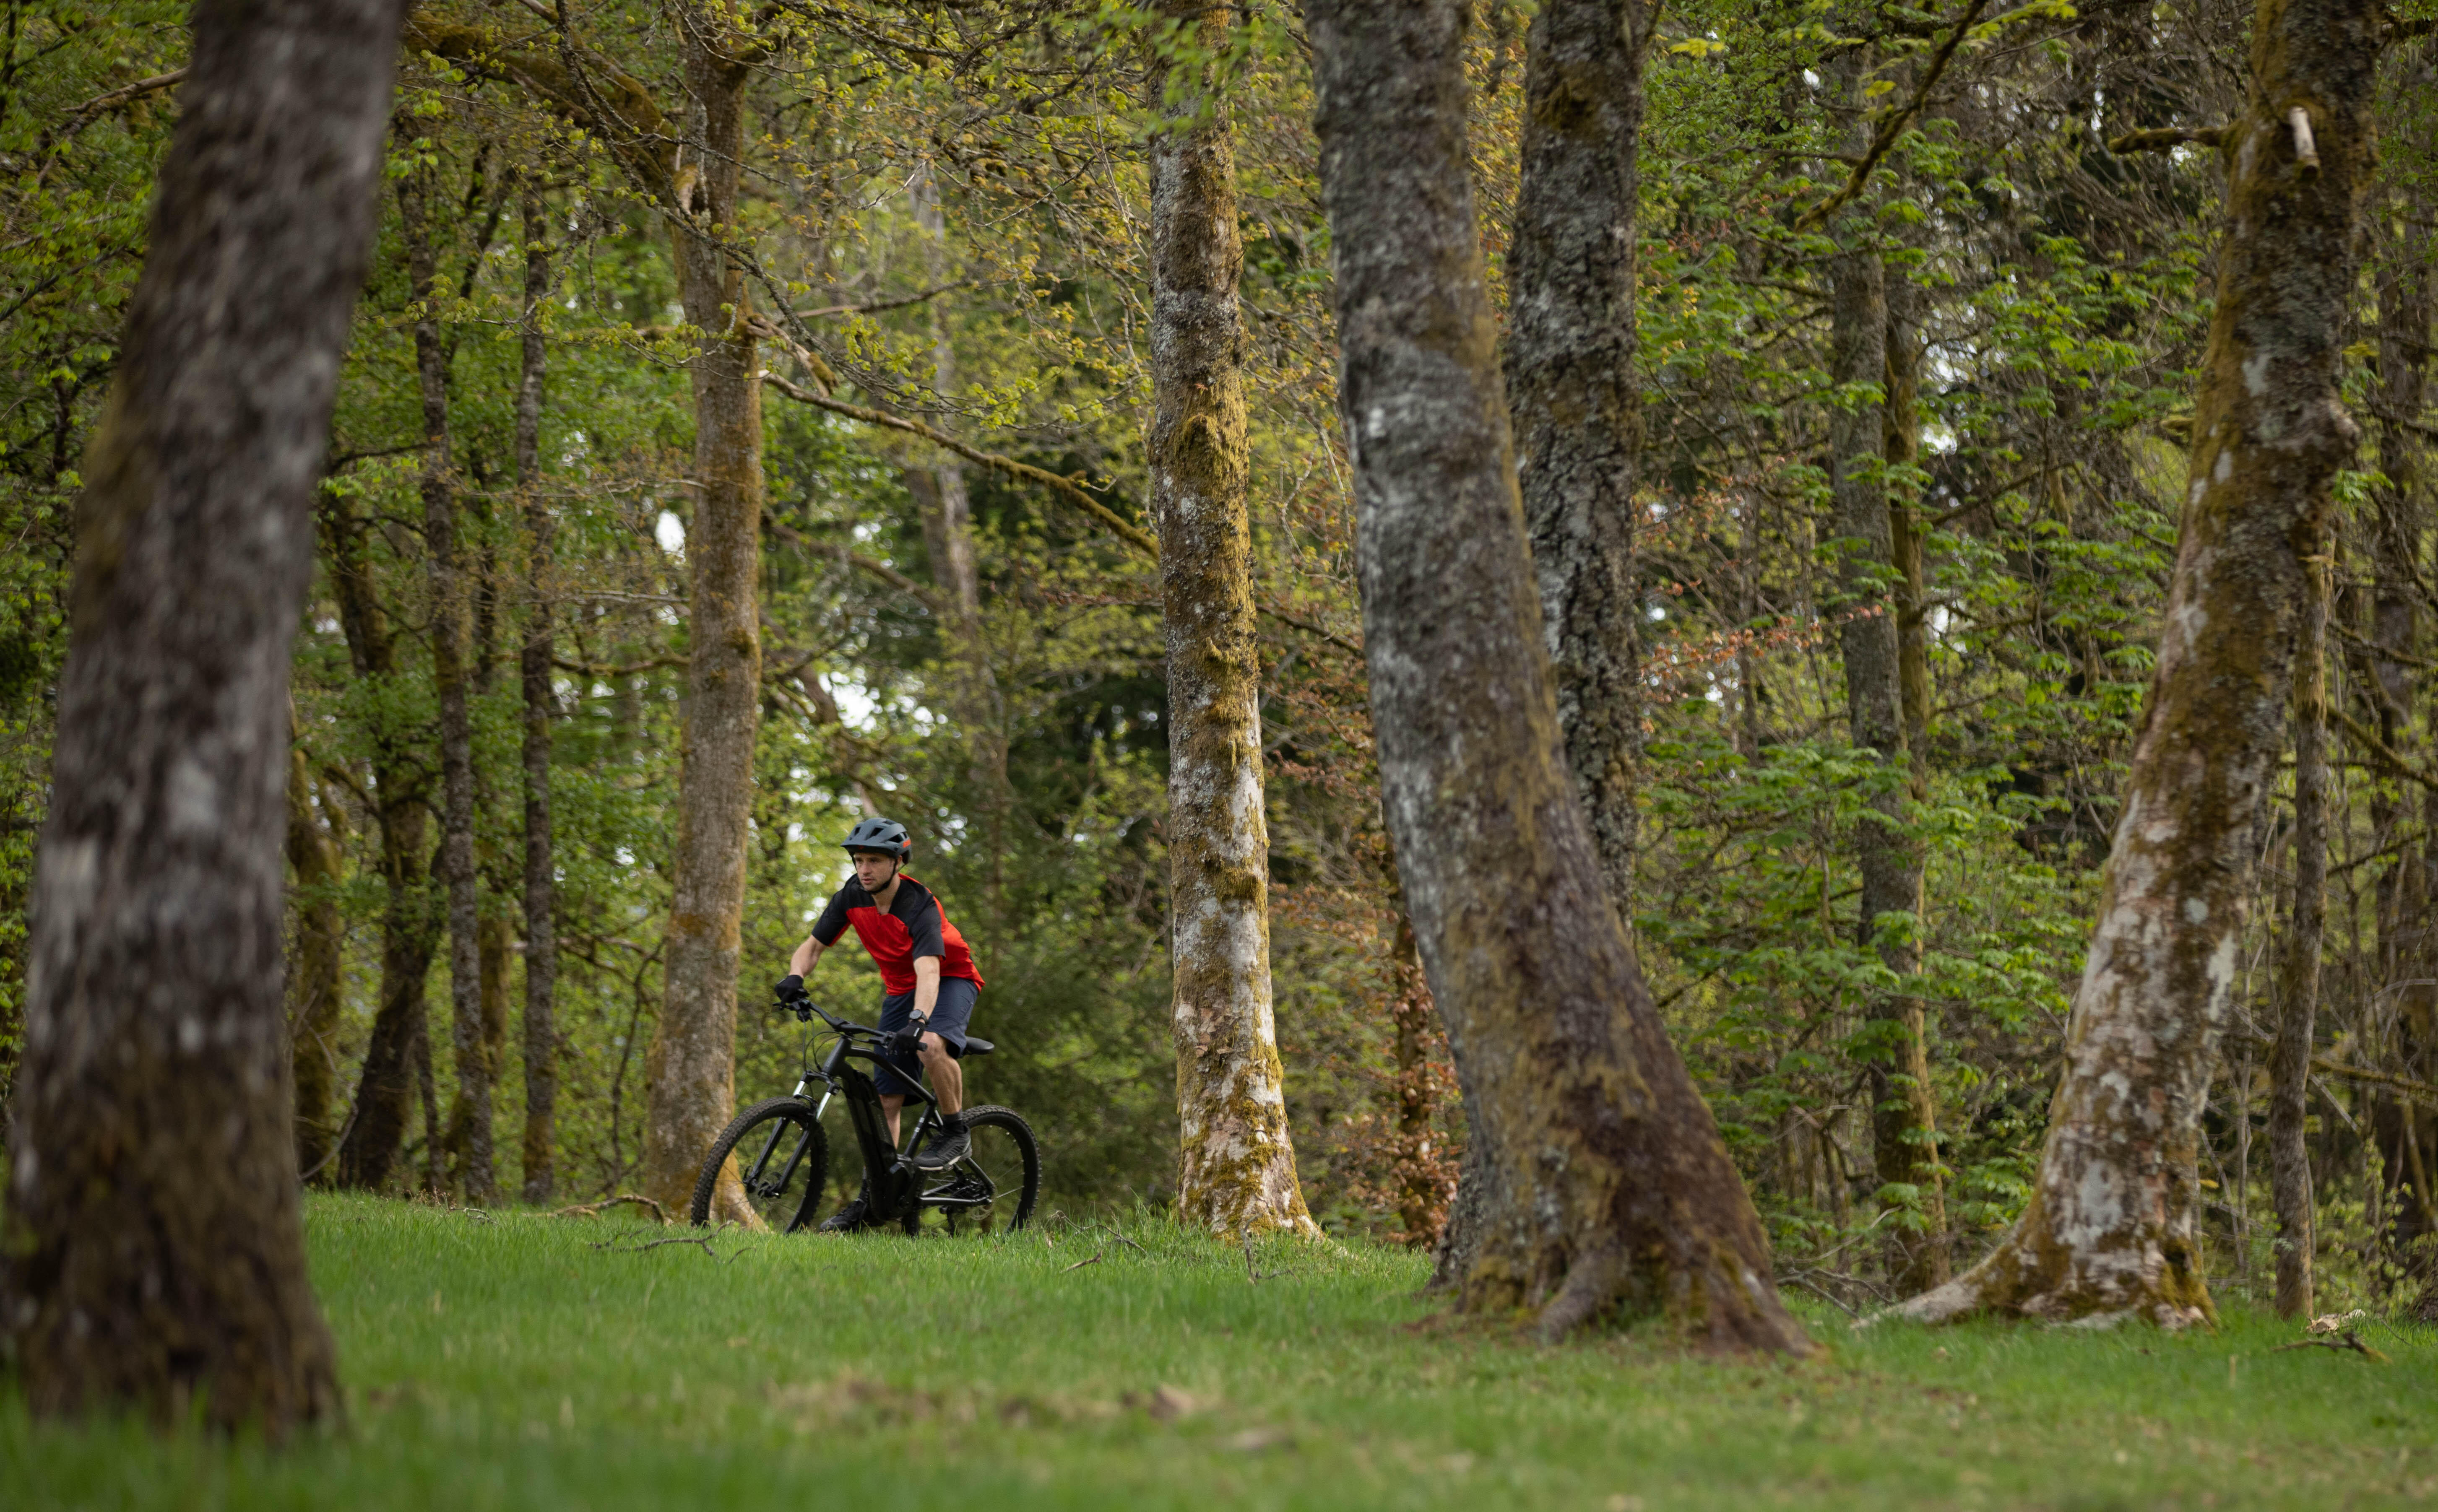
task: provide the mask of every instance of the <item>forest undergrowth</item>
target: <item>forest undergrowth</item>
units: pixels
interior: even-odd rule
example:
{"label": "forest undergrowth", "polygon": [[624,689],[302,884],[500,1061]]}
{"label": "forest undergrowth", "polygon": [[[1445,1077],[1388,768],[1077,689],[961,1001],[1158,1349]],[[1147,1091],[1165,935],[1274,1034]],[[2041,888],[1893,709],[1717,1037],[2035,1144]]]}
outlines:
{"label": "forest undergrowth", "polygon": [[340,1344],[345,1425],[274,1455],[256,1443],[122,1427],[33,1427],[14,1396],[0,1400],[0,1504],[48,1508],[702,1507],[811,1503],[928,1507],[1511,1506],[1610,1512],[1699,1506],[2377,1507],[2438,1499],[2438,1329],[2366,1324],[2384,1363],[2332,1349],[2280,1350],[2299,1330],[2264,1313],[2229,1308],[2217,1332],[1882,1327],[1857,1334],[1823,1309],[1804,1314],[1825,1351],[1799,1366],[1687,1359],[1647,1332],[1545,1349],[1490,1327],[1451,1325],[1419,1291],[1428,1264],[1402,1248],[1277,1240],[1247,1255],[1151,1218],[1113,1224],[1051,1218],[1025,1235],[978,1242],[713,1235],[706,1247],[622,1214],[587,1220],[317,1194],[307,1209],[314,1281]]}

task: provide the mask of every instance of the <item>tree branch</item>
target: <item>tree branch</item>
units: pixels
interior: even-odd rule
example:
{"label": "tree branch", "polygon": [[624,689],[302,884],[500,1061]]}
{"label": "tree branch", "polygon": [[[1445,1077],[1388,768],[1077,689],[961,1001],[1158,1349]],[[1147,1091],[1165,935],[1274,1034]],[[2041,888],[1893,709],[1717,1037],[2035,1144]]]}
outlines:
{"label": "tree branch", "polygon": [[1988,0],[1970,0],[1965,11],[1933,57],[1908,103],[1883,120],[1842,189],[1797,218],[1793,229],[1799,233],[1817,229],[1833,213],[1859,195],[1877,166],[1926,103],[1929,94],[1943,75],[1956,50],[1985,9]]}
{"label": "tree branch", "polygon": [[924,423],[886,413],[853,405],[806,389],[767,371],[762,381],[793,399],[852,419],[921,437],[973,463],[1048,487],[1133,547],[1156,560],[1158,554],[1157,541],[1146,532],[1119,516],[1070,479],[1000,454],[982,451]]}
{"label": "tree branch", "polygon": [[2203,128],[2164,128],[2138,130],[2111,139],[2107,144],[2111,153],[2128,155],[2145,151],[2164,151],[2182,145],[2195,145],[2217,148],[2224,140],[2228,128],[2222,125]]}

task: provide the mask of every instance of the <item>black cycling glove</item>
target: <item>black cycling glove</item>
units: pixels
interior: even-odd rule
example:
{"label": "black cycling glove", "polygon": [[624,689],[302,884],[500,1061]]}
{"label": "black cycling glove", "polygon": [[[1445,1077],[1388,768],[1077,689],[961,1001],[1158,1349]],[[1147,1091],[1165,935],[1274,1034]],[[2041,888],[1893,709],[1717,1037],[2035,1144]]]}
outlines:
{"label": "black cycling glove", "polygon": [[892,1058],[903,1063],[914,1063],[920,1060],[921,1038],[926,1026],[919,1022],[891,1036],[890,1050]]}
{"label": "black cycling glove", "polygon": [[806,1000],[807,996],[801,975],[790,974],[776,984],[773,993],[779,1003],[791,1005]]}

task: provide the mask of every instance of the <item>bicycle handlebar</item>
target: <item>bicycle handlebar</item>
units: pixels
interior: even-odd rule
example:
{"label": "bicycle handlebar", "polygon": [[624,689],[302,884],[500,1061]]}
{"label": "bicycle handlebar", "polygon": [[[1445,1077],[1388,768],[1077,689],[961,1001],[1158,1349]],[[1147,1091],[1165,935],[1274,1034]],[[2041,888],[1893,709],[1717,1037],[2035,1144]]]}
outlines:
{"label": "bicycle handlebar", "polygon": [[[877,1040],[889,1040],[896,1037],[879,1029],[836,1017],[811,1001],[808,995],[800,995],[793,999],[779,998],[774,1005],[777,1010],[793,1011],[801,1023],[809,1023],[816,1015],[834,1031],[845,1036],[859,1034]],[[928,1029],[928,1016],[910,1021],[909,1028],[917,1037]]]}

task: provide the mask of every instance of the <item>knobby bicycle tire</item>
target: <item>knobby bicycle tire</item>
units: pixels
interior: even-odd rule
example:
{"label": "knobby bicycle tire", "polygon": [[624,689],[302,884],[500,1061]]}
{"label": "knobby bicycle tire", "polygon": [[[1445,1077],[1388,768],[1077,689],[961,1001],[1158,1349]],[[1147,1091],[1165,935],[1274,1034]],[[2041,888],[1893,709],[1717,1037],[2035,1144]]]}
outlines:
{"label": "knobby bicycle tire", "polygon": [[920,1235],[931,1226],[952,1235],[1015,1232],[1025,1227],[1032,1219],[1039,1193],[1040,1165],[1036,1140],[1023,1117],[1006,1107],[987,1105],[965,1110],[964,1118],[976,1145],[975,1155],[945,1171],[919,1175],[917,1192],[955,1198],[955,1187],[984,1174],[986,1141],[1002,1141],[1012,1153],[1014,1169],[987,1172],[996,1192],[994,1201],[984,1209],[963,1208],[910,1198],[901,1218],[904,1228],[909,1235]]}
{"label": "knobby bicycle tire", "polygon": [[[707,1225],[721,1169],[733,1152],[739,1156],[739,1179],[746,1183],[748,1200],[775,1232],[791,1232],[808,1225],[815,1216],[827,1175],[827,1140],[812,1106],[800,1097],[768,1099],[742,1111],[716,1140],[700,1170],[690,1204],[690,1222],[697,1226]],[[771,1137],[758,1141],[749,1137],[757,1127],[770,1126]],[[790,1128],[799,1132],[793,1139],[786,1134]],[[773,1162],[783,1163],[777,1170],[769,1169]]]}

